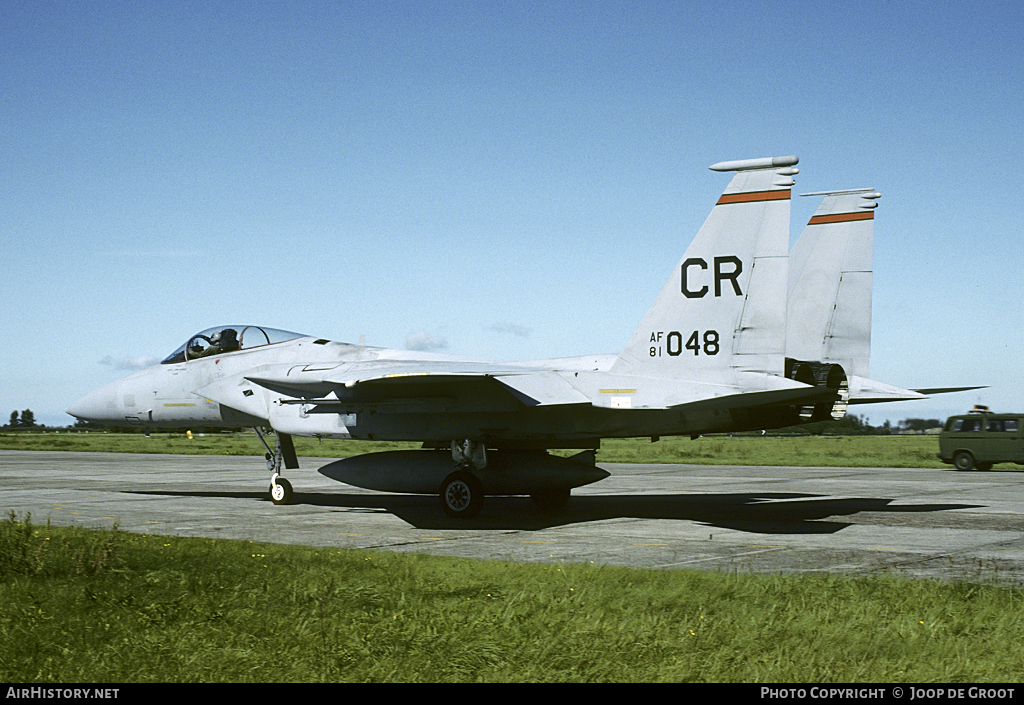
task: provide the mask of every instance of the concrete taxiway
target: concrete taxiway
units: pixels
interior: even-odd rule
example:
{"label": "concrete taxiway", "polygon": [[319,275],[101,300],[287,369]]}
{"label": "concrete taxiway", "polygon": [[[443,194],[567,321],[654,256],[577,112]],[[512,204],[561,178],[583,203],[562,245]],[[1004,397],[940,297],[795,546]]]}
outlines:
{"label": "concrete taxiway", "polygon": [[31,513],[33,522],[108,528],[117,521],[121,529],[143,533],[215,537],[330,547],[363,548],[504,560],[587,562],[667,569],[681,567],[746,572],[835,572],[851,574],[894,572],[911,576],[983,579],[1024,585],[1024,472],[1006,471],[959,473],[951,470],[915,469],[606,464],[612,477],[575,491],[567,508],[555,514],[542,513],[525,497],[488,497],[481,515],[473,521],[450,520],[442,513],[436,496],[382,494],[339,484],[315,472],[330,459],[300,458],[302,469],[287,473],[296,491],[291,506],[273,506],[266,494],[269,476],[260,457],[243,457],[0,451],[0,512]]}

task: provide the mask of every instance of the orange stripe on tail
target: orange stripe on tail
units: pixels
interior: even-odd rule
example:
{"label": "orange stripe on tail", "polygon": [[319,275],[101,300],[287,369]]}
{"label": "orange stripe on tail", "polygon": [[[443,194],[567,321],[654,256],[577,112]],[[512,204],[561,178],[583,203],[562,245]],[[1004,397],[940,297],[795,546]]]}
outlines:
{"label": "orange stripe on tail", "polygon": [[826,224],[855,221],[868,220],[873,220],[874,211],[867,211],[861,212],[815,216],[810,219],[808,225]]}
{"label": "orange stripe on tail", "polygon": [[728,194],[723,194],[720,198],[716,205],[756,202],[783,200],[790,200],[790,190],[786,190],[775,190]]}

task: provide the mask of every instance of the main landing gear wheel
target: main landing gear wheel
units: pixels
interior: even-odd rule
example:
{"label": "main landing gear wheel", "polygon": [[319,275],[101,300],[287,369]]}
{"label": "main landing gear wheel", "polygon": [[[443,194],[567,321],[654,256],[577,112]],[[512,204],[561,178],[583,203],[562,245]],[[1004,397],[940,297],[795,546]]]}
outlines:
{"label": "main landing gear wheel", "polygon": [[291,484],[286,478],[281,477],[277,477],[273,479],[269,489],[270,498],[275,505],[283,505],[290,504],[293,496],[293,490]]}
{"label": "main landing gear wheel", "polygon": [[441,484],[440,491],[440,500],[443,511],[451,518],[473,518],[480,512],[483,502],[483,488],[481,482],[471,472],[464,470],[459,470],[448,475]]}

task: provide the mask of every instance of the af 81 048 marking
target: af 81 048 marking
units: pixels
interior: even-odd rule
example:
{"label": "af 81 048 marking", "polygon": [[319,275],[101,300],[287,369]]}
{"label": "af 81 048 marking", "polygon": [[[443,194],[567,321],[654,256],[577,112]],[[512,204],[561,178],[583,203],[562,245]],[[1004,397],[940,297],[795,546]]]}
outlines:
{"label": "af 81 048 marking", "polygon": [[720,337],[718,331],[714,330],[704,331],[702,336],[700,331],[695,330],[689,336],[684,346],[683,335],[680,331],[669,331],[666,335],[664,331],[652,332],[650,342],[659,343],[664,340],[664,348],[660,345],[652,345],[649,353],[651,357],[660,357],[664,352],[669,356],[676,357],[681,355],[684,349],[692,351],[695,356],[700,354],[711,355],[717,355],[720,349]]}

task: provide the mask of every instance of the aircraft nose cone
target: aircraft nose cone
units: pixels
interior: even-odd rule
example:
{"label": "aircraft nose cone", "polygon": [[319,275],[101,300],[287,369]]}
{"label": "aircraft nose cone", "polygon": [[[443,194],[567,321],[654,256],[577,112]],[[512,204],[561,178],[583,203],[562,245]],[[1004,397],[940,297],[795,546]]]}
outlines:
{"label": "aircraft nose cone", "polygon": [[117,387],[116,383],[95,390],[79,400],[67,409],[67,413],[81,420],[96,422],[106,422],[117,420],[118,416],[117,401]]}

